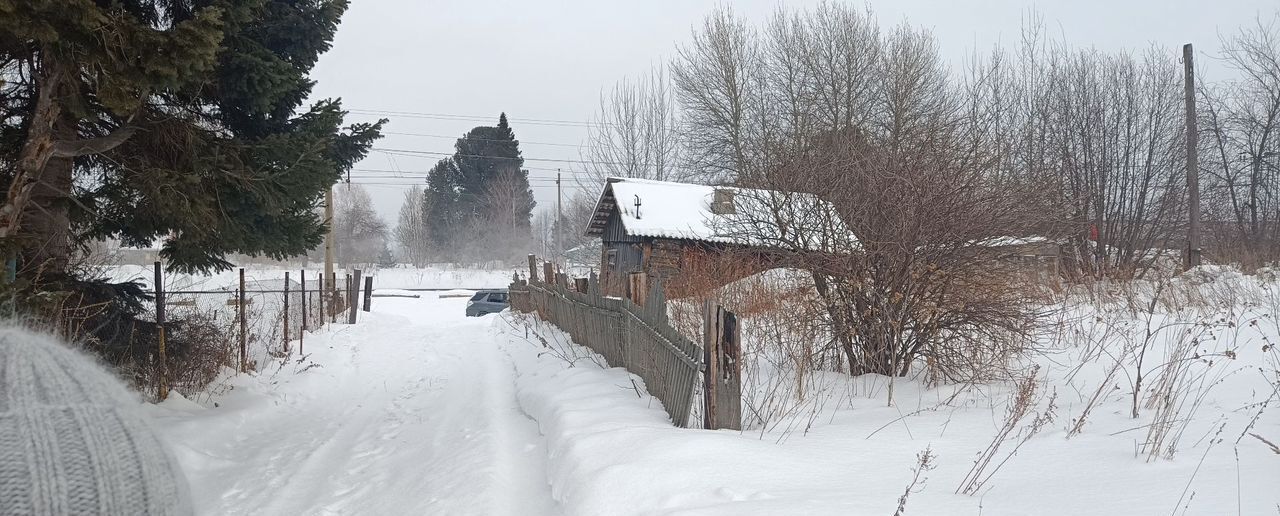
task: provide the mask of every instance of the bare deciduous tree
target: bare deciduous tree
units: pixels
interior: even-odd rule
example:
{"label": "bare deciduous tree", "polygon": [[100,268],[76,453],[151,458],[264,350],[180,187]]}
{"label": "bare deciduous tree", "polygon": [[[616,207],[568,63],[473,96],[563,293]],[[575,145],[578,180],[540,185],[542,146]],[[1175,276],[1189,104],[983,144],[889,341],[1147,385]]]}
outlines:
{"label": "bare deciduous tree", "polygon": [[[720,162],[725,176],[751,189],[743,193],[761,197],[738,202],[742,230],[779,254],[775,264],[809,271],[825,313],[824,323],[843,351],[848,372],[901,375],[923,360],[939,375],[953,380],[976,380],[1025,346],[1040,314],[1027,302],[1031,292],[1015,279],[1014,265],[1002,259],[996,242],[1053,232],[1058,212],[1033,200],[1043,198],[1044,184],[1024,178],[1014,179],[1010,144],[1003,139],[1020,128],[1005,94],[1014,72],[985,63],[968,82],[954,83],[929,32],[903,25],[882,34],[873,18],[854,9],[825,5],[794,15],[778,12],[761,36],[724,11],[714,13],[672,66],[692,141],[703,153],[695,158]],[[843,223],[816,214],[821,208],[808,201],[814,194],[833,206]]]}
{"label": "bare deciduous tree", "polygon": [[424,217],[424,191],[421,186],[416,185],[405,191],[404,200],[399,212],[397,225],[394,231],[395,238],[404,257],[416,267],[425,266],[429,257],[430,249],[426,223]]}
{"label": "bare deciduous tree", "polygon": [[1266,22],[1259,20],[1255,26],[1242,29],[1239,33],[1223,38],[1223,61],[1240,74],[1238,79],[1211,86],[1201,86],[1202,149],[1200,155],[1210,240],[1217,254],[1239,259],[1249,265],[1259,265],[1280,257],[1280,15]]}
{"label": "bare deciduous tree", "polygon": [[515,169],[501,172],[487,182],[478,203],[479,216],[471,229],[475,237],[467,240],[463,256],[471,256],[482,262],[495,260],[516,261],[526,254],[531,244],[531,221],[528,215],[533,209],[531,192],[525,177],[527,171]]}
{"label": "bare deciduous tree", "polygon": [[335,220],[331,222],[334,226],[336,260],[345,266],[376,263],[379,254],[385,247],[387,236],[387,225],[373,209],[371,199],[367,191],[361,185],[347,184],[335,187]]}
{"label": "bare deciduous tree", "polygon": [[581,186],[594,190],[601,188],[608,177],[622,177],[680,181],[687,178],[681,160],[679,113],[664,68],[658,67],[639,79],[621,81],[606,95],[602,95],[598,113],[589,138],[585,157],[589,164],[587,179]]}
{"label": "bare deciduous tree", "polygon": [[762,107],[766,104],[762,94],[762,64],[764,57],[756,32],[730,9],[726,8],[714,12],[706,18],[702,29],[693,33],[691,43],[678,49],[672,68],[672,77],[681,104],[690,166],[699,172],[699,179],[709,182],[730,181],[757,174],[761,160],[763,124]]}

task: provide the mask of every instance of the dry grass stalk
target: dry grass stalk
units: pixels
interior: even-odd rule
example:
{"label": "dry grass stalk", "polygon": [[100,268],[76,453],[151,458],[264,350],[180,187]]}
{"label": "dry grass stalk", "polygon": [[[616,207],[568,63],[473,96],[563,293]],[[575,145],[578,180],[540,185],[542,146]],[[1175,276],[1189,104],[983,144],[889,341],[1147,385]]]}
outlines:
{"label": "dry grass stalk", "polygon": [[[1013,457],[1024,444],[1054,420],[1056,407],[1056,393],[1050,394],[1045,409],[1034,412],[1040,401],[1037,366],[1024,378],[1017,383],[1014,395],[1007,408],[1003,424],[987,447],[981,452],[955,492],[970,495],[979,491],[1004,464]],[[1008,443],[1012,443],[1012,448],[998,462],[994,462],[999,455],[1003,446]],[[1030,414],[1031,420],[1023,427],[1022,422]]]}

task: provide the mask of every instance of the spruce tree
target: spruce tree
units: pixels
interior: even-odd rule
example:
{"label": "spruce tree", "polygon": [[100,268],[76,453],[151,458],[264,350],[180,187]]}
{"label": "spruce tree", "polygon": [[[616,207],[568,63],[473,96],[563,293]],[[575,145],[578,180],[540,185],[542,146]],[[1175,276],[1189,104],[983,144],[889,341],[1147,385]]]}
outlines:
{"label": "spruce tree", "polygon": [[535,203],[519,148],[519,144],[503,112],[496,126],[481,126],[473,128],[456,141],[454,156],[442,160],[429,172],[423,204],[423,214],[427,227],[428,238],[437,255],[449,258],[465,258],[483,261],[512,258],[515,251],[523,252],[532,239],[531,220]]}
{"label": "spruce tree", "polygon": [[507,174],[518,173],[523,163],[515,136],[508,123],[505,113],[501,113],[497,126],[481,126],[473,128],[456,141],[454,159],[459,172],[459,198],[463,211],[470,218],[479,217],[483,218],[482,207],[483,199],[488,192],[488,185],[496,178]]}
{"label": "spruce tree", "polygon": [[507,254],[531,241],[531,218],[535,204],[517,139],[508,122],[506,115],[502,112],[496,126],[476,126],[456,142],[454,160],[457,165],[459,186],[458,202],[463,224],[477,236],[482,249],[476,251],[488,254],[477,258],[509,258],[504,255],[493,256],[495,252]]}
{"label": "spruce tree", "polygon": [[296,115],[313,84],[306,75],[331,42],[346,1],[299,2],[288,0],[227,0],[90,2],[86,0],[0,0],[0,57],[5,63],[3,114],[22,123],[6,125],[0,139],[0,163],[6,164],[3,180],[9,194],[0,217],[0,238],[9,249],[19,251],[23,273],[62,272],[68,263],[70,234],[79,239],[115,237],[130,245],[149,245],[158,238],[166,238],[162,254],[172,270],[203,271],[227,268],[226,253],[283,258],[303,252],[321,242],[325,228],[313,209],[323,192],[367,152],[381,124],[342,125],[344,114],[338,101],[320,101]]}
{"label": "spruce tree", "polygon": [[[368,151],[382,123],[345,125],[339,101],[324,100],[303,108],[314,84],[307,76],[321,53],[329,48],[346,0],[0,0],[0,189],[7,193],[0,207],[0,259],[7,258],[13,274],[0,277],[0,290],[21,291],[0,300],[21,299],[18,308],[34,316],[75,323],[85,342],[115,362],[141,364],[153,360],[156,324],[138,318],[145,310],[141,285],[80,277],[69,266],[73,247],[98,238],[117,238],[127,245],[149,245],[164,238],[162,256],[171,270],[204,271],[228,268],[227,253],[281,258],[299,254],[321,243],[326,226],[315,210],[325,190]],[[171,340],[170,359],[191,348]]]}
{"label": "spruce tree", "polygon": [[423,197],[423,217],[426,227],[426,236],[433,255],[448,260],[456,257],[454,243],[461,233],[463,219],[459,199],[459,172],[452,158],[441,159],[430,171],[427,180],[427,188]]}

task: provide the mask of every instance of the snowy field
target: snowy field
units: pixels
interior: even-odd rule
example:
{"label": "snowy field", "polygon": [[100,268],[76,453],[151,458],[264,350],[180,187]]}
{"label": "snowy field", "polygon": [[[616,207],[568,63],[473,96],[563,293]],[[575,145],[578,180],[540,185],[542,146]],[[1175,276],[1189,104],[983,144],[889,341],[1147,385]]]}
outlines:
{"label": "snowy field", "polygon": [[[490,269],[465,268],[443,265],[423,268],[398,267],[394,268],[375,268],[362,271],[366,275],[372,274],[375,278],[374,287],[378,289],[397,289],[502,288],[510,284],[515,269],[494,268]],[[207,290],[234,289],[238,287],[239,271],[235,269],[208,275],[176,274],[165,273],[165,285],[168,290]],[[305,269],[309,287],[323,270],[323,264],[312,264],[303,268],[293,268],[258,266],[245,267],[246,283],[251,285],[258,282],[278,282],[283,280],[285,273],[289,272],[292,281],[297,281],[300,271]],[[113,281],[138,281],[150,288],[154,278],[153,268],[148,266],[119,265],[100,268],[101,275]],[[340,268],[335,270],[340,278],[347,272]]]}
{"label": "snowy field", "polygon": [[[894,514],[910,484],[905,514],[1280,514],[1280,455],[1269,443],[1280,442],[1280,351],[1279,288],[1275,280],[1207,269],[1160,290],[1163,303],[1133,303],[1156,291],[1152,285],[1075,295],[1063,302],[1042,352],[1023,364],[1034,388],[1026,415],[1006,425],[1015,383],[928,386],[914,379],[896,381],[893,405],[887,404],[887,378],[814,374],[805,400],[787,408],[785,416],[740,432],[672,428],[660,404],[643,391],[643,383],[623,370],[599,367],[603,361],[546,324],[510,312],[473,320],[462,316],[466,299],[425,294],[421,299],[380,298],[358,326],[332,325],[306,337],[305,359],[273,364],[254,376],[227,377],[214,397],[176,398],[149,409],[186,470],[200,514]],[[957,493],[983,454],[989,459],[972,494]],[[1144,377],[1134,418],[1133,382]],[[929,468],[919,468],[918,456],[930,452]],[[770,389],[772,379],[746,388]]]}
{"label": "snowy field", "polygon": [[[245,269],[246,297],[249,301],[246,312],[250,330],[247,347],[247,361],[251,364],[266,364],[283,346],[284,279],[286,271],[290,274],[289,332],[295,339],[302,322],[302,299],[299,280],[301,269],[257,266]],[[232,332],[238,331],[237,296],[239,271],[235,269],[214,274],[196,274],[164,273],[165,290],[168,294],[170,318],[180,318],[192,312],[210,318]],[[461,289],[506,288],[510,283],[514,270],[497,268],[487,269],[464,268],[446,265],[421,268],[396,267],[362,271],[365,275],[372,274],[375,292],[388,294],[413,295],[404,289]],[[100,274],[113,282],[136,281],[151,289],[154,282],[154,268],[129,264],[100,268]],[[318,279],[323,269],[313,265],[305,270],[309,327],[314,327],[319,316],[317,295]],[[349,271],[338,269],[339,283]],[[200,293],[182,293],[193,290]]]}

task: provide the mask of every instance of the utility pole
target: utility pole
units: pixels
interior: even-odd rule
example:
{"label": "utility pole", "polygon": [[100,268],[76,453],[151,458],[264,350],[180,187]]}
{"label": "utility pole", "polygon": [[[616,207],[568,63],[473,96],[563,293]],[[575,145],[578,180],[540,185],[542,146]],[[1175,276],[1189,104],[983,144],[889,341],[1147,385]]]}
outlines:
{"label": "utility pole", "polygon": [[564,253],[562,237],[562,212],[561,208],[562,202],[561,175],[560,169],[557,169],[556,188],[557,186],[557,212],[555,238],[556,240],[556,255],[562,264],[564,261]]}
{"label": "utility pole", "polygon": [[1198,138],[1193,59],[1193,45],[1189,43],[1183,46],[1185,86],[1186,120],[1186,165],[1189,211],[1186,263],[1186,268],[1196,267],[1201,264],[1200,205],[1198,158]]}
{"label": "utility pole", "polygon": [[[321,278],[328,278],[333,276],[334,270],[334,246],[335,242],[334,225],[334,211],[333,207],[334,201],[333,188],[331,185],[326,192],[325,201],[325,218],[328,228],[325,239],[325,251],[324,274]],[[325,292],[320,292],[319,295],[323,296]]]}

